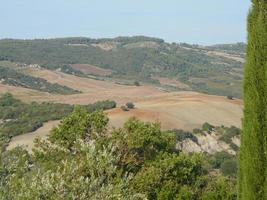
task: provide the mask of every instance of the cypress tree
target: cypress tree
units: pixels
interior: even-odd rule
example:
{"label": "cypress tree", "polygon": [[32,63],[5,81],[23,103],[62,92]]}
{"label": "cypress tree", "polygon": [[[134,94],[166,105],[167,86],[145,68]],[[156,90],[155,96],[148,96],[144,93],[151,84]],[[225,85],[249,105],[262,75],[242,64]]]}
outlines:
{"label": "cypress tree", "polygon": [[248,34],[247,57],[244,79],[244,109],[243,130],[241,138],[241,146],[239,156],[238,188],[239,200],[267,200],[267,0],[252,0],[252,6],[248,18]]}

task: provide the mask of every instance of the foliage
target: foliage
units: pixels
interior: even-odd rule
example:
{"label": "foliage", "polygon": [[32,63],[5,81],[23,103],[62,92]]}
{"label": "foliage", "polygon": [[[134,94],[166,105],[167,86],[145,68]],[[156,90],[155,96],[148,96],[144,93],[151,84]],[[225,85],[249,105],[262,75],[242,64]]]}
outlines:
{"label": "foliage", "polygon": [[[3,146],[11,137],[22,134],[35,131],[43,125],[43,123],[53,120],[59,120],[66,116],[74,110],[74,106],[65,104],[51,103],[39,103],[33,102],[29,104],[23,102],[14,98],[11,94],[4,94],[0,99],[0,119],[3,123],[0,123],[0,139]],[[101,109],[110,109],[116,107],[116,103],[112,101],[101,101],[94,104],[82,106],[84,108],[89,112]]]}
{"label": "foliage", "polygon": [[188,155],[177,152],[174,148],[176,140],[173,132],[161,132],[159,124],[145,123],[133,118],[126,122],[123,128],[119,129],[107,130],[107,118],[104,113],[100,111],[89,113],[83,108],[79,107],[75,109],[73,113],[63,119],[61,123],[56,129],[52,130],[47,141],[37,140],[35,148],[32,155],[19,148],[6,152],[0,156],[0,172],[1,176],[0,199],[102,199],[142,200],[149,199],[169,200],[182,199],[188,200],[217,199],[236,200],[235,196],[234,181],[222,177],[210,176],[204,166],[204,157],[198,154]]}
{"label": "foliage", "polygon": [[239,172],[238,176],[239,190],[239,199],[246,200],[262,200],[267,198],[267,153],[267,125],[266,121],[267,107],[266,101],[267,97],[267,81],[267,68],[267,4],[265,0],[252,0],[252,8],[248,17],[248,34],[247,57],[244,79],[244,113],[243,126],[241,140],[241,145],[239,157]]}
{"label": "foliage", "polygon": [[223,141],[228,144],[229,144],[232,149],[236,151],[240,148],[233,142],[233,138],[237,137],[239,138],[241,134],[241,130],[239,128],[232,126],[230,128],[226,127],[223,130],[223,132],[222,136],[218,139],[222,141]]}
{"label": "foliage", "polygon": [[228,160],[224,162],[223,162],[221,166],[221,170],[223,174],[223,175],[228,176],[235,176],[237,172],[237,164],[236,160]]}
{"label": "foliage", "polygon": [[130,109],[134,109],[135,107],[135,105],[131,102],[127,102],[126,105],[127,108]]}
{"label": "foliage", "polygon": [[218,152],[214,154],[212,161],[211,160],[212,166],[213,168],[217,168],[217,169],[221,167],[221,166],[225,161],[233,159],[233,156],[228,153],[224,151],[220,152]]}
{"label": "foliage", "polygon": [[179,130],[181,129],[176,129],[171,131],[174,132],[176,136],[176,140],[179,142],[183,142],[184,140],[189,139],[196,143],[198,143],[198,138],[192,133],[187,131]]}
{"label": "foliage", "polygon": [[158,155],[155,160],[146,164],[144,168],[138,172],[133,181],[132,187],[136,191],[147,194],[149,199],[175,199],[180,192],[180,188],[184,186],[189,186],[193,184],[198,176],[202,175],[201,159],[197,156],[187,157],[189,156],[166,153]]}
{"label": "foliage", "polygon": [[235,187],[234,182],[226,180],[228,179],[224,177],[218,177],[210,181],[207,187],[203,193],[201,197],[202,200],[235,200],[237,199],[237,195],[235,191]]}

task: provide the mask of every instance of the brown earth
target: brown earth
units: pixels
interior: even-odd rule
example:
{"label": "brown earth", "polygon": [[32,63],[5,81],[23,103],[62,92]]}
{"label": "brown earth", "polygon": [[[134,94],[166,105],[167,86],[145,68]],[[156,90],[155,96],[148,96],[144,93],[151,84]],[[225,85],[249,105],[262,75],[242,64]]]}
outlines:
{"label": "brown earth", "polygon": [[91,46],[97,47],[105,51],[110,51],[116,48],[119,43],[117,42],[105,42],[103,43],[91,44]]}
{"label": "brown earth", "polygon": [[[166,94],[166,93],[152,86],[134,86],[120,85],[110,81],[101,81],[87,78],[83,78],[67,74],[61,72],[53,71],[42,69],[30,69],[30,68],[26,71],[31,75],[37,77],[41,77],[52,83],[56,83],[84,92],[79,94],[65,96],[65,95],[50,94],[46,93],[38,92],[34,95],[30,96],[28,94],[34,93],[34,90],[29,90],[24,88],[12,87],[8,86],[11,93],[20,98],[27,101],[30,99],[36,101],[50,101],[62,103],[73,104],[87,104],[95,102],[99,100],[108,100],[106,99],[115,100],[119,105],[125,103],[129,101],[136,101],[140,99],[152,98],[159,95]],[[6,90],[4,87],[1,91],[1,86],[0,89],[0,94],[5,92]],[[20,92],[25,91],[25,96]]]}
{"label": "brown earth", "polygon": [[224,97],[215,96],[202,94],[194,92],[179,92],[177,93],[172,93],[169,95],[164,95],[145,100],[135,102],[136,108],[127,112],[123,111],[119,108],[107,112],[112,125],[119,127],[129,118],[134,116],[144,121],[155,122],[160,122],[163,130],[179,128],[177,129],[191,130],[195,128],[200,128],[203,123],[208,122],[214,125],[218,126],[222,125],[229,126],[233,125],[239,127],[241,126],[242,106],[242,101],[238,100],[228,100]]}

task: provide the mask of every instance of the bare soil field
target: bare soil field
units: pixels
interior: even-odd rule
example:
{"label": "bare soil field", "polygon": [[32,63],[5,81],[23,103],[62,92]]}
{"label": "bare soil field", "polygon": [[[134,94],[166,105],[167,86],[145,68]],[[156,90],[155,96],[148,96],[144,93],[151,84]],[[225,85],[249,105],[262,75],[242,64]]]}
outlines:
{"label": "bare soil field", "polygon": [[233,125],[239,127],[241,126],[242,108],[242,101],[238,100],[228,100],[224,97],[214,96],[202,94],[194,92],[180,92],[176,93],[172,93],[169,95],[164,95],[145,100],[135,102],[136,108],[127,112],[123,111],[119,108],[107,112],[112,126],[118,127],[122,126],[125,121],[131,117],[136,117],[144,121],[153,122],[160,122],[163,130],[173,129],[177,128],[191,131],[192,129],[201,127],[202,123],[208,122],[214,125],[218,126],[222,125],[229,126]]}
{"label": "bare soil field", "polygon": [[99,76],[107,76],[112,74],[112,70],[108,69],[104,69],[99,67],[87,64],[74,64],[70,66],[72,67],[72,68],[76,70],[80,71],[86,74],[94,75]]}
{"label": "bare soil field", "polygon": [[[165,92],[153,86],[132,86],[120,85],[110,82],[78,77],[58,72],[40,69],[30,69],[28,72],[37,77],[41,77],[52,83],[57,83],[63,85],[82,91],[84,93],[72,95],[56,95],[24,88],[17,87],[0,84],[0,95],[7,92],[12,93],[15,97],[27,102],[35,101],[39,102],[48,101],[71,104],[80,104],[82,105],[97,102],[95,101],[111,99],[117,102],[119,107],[128,102],[133,102],[136,108],[127,112],[123,111],[119,108],[107,111],[110,121],[110,126],[120,127],[131,117],[136,117],[144,121],[153,122],[160,122],[163,130],[174,129],[178,129],[191,130],[195,128],[199,128],[203,123],[208,122],[214,125],[222,125],[229,126],[233,125],[239,127],[241,126],[242,109],[243,105],[242,100],[229,100],[225,97],[203,94],[195,92]],[[49,130],[59,122],[49,122],[43,127],[35,132],[13,138],[9,148],[13,147],[18,144],[24,144],[29,146],[30,148],[36,135],[41,136],[48,134]]]}
{"label": "bare soil field", "polygon": [[31,150],[34,146],[34,139],[38,137],[42,139],[45,139],[49,132],[52,128],[57,126],[58,125],[60,121],[52,121],[45,123],[43,127],[40,128],[34,132],[29,133],[13,137],[7,148],[7,150],[9,150],[14,148],[17,146],[24,146],[27,150],[31,151]]}

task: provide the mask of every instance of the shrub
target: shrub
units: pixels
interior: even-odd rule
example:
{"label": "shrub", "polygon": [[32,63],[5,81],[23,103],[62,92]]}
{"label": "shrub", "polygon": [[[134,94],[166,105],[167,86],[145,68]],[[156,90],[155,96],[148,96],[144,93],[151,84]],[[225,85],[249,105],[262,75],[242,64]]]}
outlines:
{"label": "shrub", "polygon": [[233,159],[233,156],[228,153],[229,152],[221,151],[223,152],[219,152],[215,153],[211,162],[213,168],[219,169],[221,167],[222,163],[226,162],[225,161]]}
{"label": "shrub", "polygon": [[203,131],[207,131],[209,134],[213,129],[215,127],[210,124],[206,122],[205,122],[202,127]]}
{"label": "shrub", "polygon": [[197,128],[193,129],[193,131],[194,134],[199,134],[203,132],[201,131],[203,130]]}
{"label": "shrub", "polygon": [[140,86],[140,82],[136,81],[134,83],[135,86]]}
{"label": "shrub", "polygon": [[121,106],[121,109],[124,111],[129,111],[129,109],[125,106]]}
{"label": "shrub", "polygon": [[231,144],[232,142],[232,138],[233,138],[240,135],[241,134],[241,130],[239,128],[232,126],[230,128],[226,128],[223,134],[220,138],[220,140],[226,142],[227,144]]}
{"label": "shrub", "polygon": [[228,176],[235,176],[237,172],[237,164],[235,160],[226,160],[226,161],[222,163],[221,168],[221,172],[222,170],[223,175]]}
{"label": "shrub", "polygon": [[198,139],[193,133],[184,131],[179,129],[176,129],[172,131],[174,132],[176,136],[176,140],[179,142],[183,142],[184,140],[189,139],[196,143],[198,143]]}
{"label": "shrub", "polygon": [[131,102],[127,102],[129,103],[126,103],[126,107],[129,109],[134,109],[135,105]]}
{"label": "shrub", "polygon": [[226,99],[233,100],[234,100],[234,97],[230,95],[226,97],[228,98]]}

